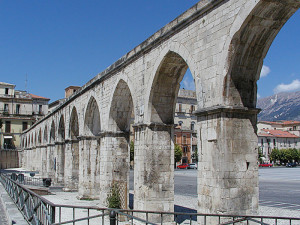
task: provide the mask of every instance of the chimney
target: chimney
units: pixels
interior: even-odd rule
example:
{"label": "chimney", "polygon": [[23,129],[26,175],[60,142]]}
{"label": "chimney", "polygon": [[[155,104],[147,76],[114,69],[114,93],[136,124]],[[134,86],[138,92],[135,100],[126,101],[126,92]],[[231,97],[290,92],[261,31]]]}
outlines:
{"label": "chimney", "polygon": [[81,88],[80,86],[70,86],[66,88],[65,89],[65,98],[67,98],[77,91],[77,90]]}

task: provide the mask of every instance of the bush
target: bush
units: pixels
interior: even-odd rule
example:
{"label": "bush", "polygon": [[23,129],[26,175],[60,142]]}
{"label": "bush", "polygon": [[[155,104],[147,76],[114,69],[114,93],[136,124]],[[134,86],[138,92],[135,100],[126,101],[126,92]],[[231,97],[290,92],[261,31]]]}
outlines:
{"label": "bush", "polygon": [[111,191],[107,198],[108,206],[108,208],[116,208],[120,209],[121,207],[121,202],[119,188],[117,184],[113,184],[111,188]]}

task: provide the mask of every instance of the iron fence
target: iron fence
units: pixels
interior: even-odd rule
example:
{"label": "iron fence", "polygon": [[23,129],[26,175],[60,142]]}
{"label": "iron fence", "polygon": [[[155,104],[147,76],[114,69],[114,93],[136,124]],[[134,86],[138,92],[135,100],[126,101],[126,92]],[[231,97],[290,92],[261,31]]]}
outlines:
{"label": "iron fence", "polygon": [[292,225],[300,224],[300,218],[282,217],[256,216],[227,215],[213,214],[187,213],[154,211],[132,210],[116,209],[104,208],[89,206],[79,206],[55,204],[40,196],[30,190],[23,185],[13,180],[8,176],[0,173],[0,180],[3,185],[29,224],[38,225],[42,224],[44,225],[81,224],[95,225],[108,224],[112,225],[147,224],[151,225],[162,224],[194,224],[213,225],[217,224],[221,225],[238,224],[285,225],[287,224]]}

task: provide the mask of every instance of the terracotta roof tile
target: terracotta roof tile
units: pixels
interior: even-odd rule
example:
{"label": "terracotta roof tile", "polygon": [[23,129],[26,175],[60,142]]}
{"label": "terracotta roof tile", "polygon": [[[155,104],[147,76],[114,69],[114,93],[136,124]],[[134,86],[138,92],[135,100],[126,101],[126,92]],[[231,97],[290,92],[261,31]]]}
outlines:
{"label": "terracotta roof tile", "polygon": [[39,96],[32,94],[28,94],[34,99],[39,99],[49,100],[51,99],[47,98]]}
{"label": "terracotta roof tile", "polygon": [[290,138],[298,138],[300,137],[296,135],[288,132],[289,131],[276,130],[262,129],[263,132],[259,133],[258,136],[269,136],[273,137]]}

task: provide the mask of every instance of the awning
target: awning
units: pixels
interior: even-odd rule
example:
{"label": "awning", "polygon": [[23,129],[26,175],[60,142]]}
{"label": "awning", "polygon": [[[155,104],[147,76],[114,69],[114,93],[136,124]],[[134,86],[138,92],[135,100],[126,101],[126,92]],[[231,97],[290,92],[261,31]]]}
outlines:
{"label": "awning", "polygon": [[4,136],[4,139],[12,139],[14,137],[10,136]]}

